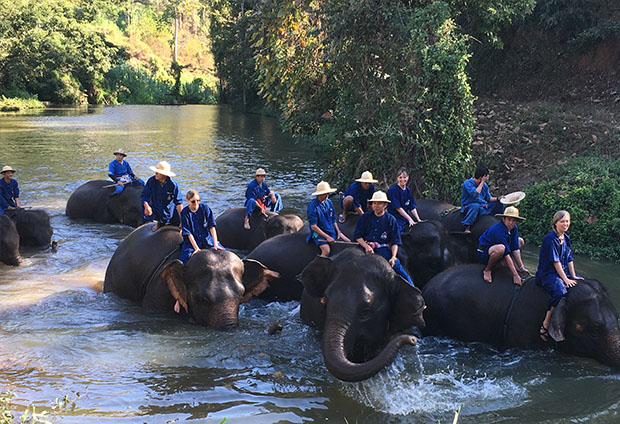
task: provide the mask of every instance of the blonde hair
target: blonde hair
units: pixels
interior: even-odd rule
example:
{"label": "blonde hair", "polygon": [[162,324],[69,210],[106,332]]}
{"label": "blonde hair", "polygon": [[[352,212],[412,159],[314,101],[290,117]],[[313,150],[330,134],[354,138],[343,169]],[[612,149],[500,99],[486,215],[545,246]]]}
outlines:
{"label": "blonde hair", "polygon": [[568,211],[564,210],[559,210],[561,211],[557,211],[553,216],[552,221],[552,227],[554,231],[556,231],[556,227],[555,226],[557,222],[567,216],[567,214],[570,219],[570,214]]}
{"label": "blonde hair", "polygon": [[186,200],[190,200],[191,199],[198,194],[198,191],[193,189],[190,189],[186,194]]}

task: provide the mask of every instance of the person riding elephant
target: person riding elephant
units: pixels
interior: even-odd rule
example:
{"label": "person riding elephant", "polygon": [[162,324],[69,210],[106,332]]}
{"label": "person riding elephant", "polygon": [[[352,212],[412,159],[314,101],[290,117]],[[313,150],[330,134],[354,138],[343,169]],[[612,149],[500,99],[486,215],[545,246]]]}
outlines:
{"label": "person riding elephant", "polygon": [[317,184],[316,190],[311,196],[316,196],[307,208],[307,214],[309,225],[310,233],[307,238],[308,243],[312,242],[319,247],[322,256],[326,257],[330,255],[330,244],[333,244],[338,239],[348,242],[352,241],[341,232],[336,221],[334,205],[329,198],[329,194],[337,190],[331,188],[327,182],[322,181]]}
{"label": "person riding elephant", "polygon": [[[468,342],[483,342],[501,349],[515,348],[536,349],[548,349],[550,344],[541,339],[538,329],[548,310],[548,295],[543,288],[537,285],[534,278],[527,279],[522,286],[513,285],[513,276],[505,267],[494,271],[493,284],[489,284],[482,279],[483,266],[478,264],[467,264],[453,267],[437,275],[427,283],[422,292],[427,306],[424,316],[427,325],[424,334],[434,336],[445,336]],[[549,325],[549,334],[558,351],[594,359],[620,369],[620,329],[618,323],[618,314],[605,287],[596,280],[584,279],[570,289],[551,314]]]}
{"label": "person riding elephant", "polygon": [[465,232],[470,232],[473,225],[479,215],[485,215],[498,214],[502,213],[504,209],[503,205],[500,201],[503,196],[491,197],[487,183],[489,176],[489,169],[480,164],[476,169],[473,177],[465,181],[462,186],[461,207],[461,211],[464,215],[461,223],[465,229]]}
{"label": "person riding elephant", "polygon": [[339,217],[339,223],[345,223],[349,214],[355,211],[359,217],[368,210],[368,201],[372,196],[375,191],[374,183],[379,181],[375,179],[370,171],[366,171],[346,189],[340,202],[340,206],[342,209],[342,213]]}
{"label": "person riding elephant", "polygon": [[318,256],[304,268],[299,278],[304,287],[300,315],[304,323],[317,326],[323,330],[322,349],[325,363],[329,371],[338,379],[352,382],[365,380],[376,374],[393,361],[400,347],[406,344],[412,345],[416,343],[416,338],[408,333],[414,325],[422,329],[425,325],[423,314],[425,303],[419,290],[397,275],[387,261],[377,255],[367,255],[359,249],[348,249],[331,257]]}
{"label": "person riding elephant", "polygon": [[206,203],[201,203],[200,195],[196,190],[190,189],[185,196],[189,204],[181,212],[181,232],[183,239],[181,249],[180,260],[185,264],[193,254],[202,249],[212,248],[217,250],[224,248],[218,241],[215,218],[211,209]]}
{"label": "person riding elephant", "polygon": [[[141,304],[146,311],[165,312],[172,312],[176,302],[200,324],[217,329],[227,329],[238,325],[238,308],[240,303],[246,302],[266,288],[270,279],[277,277],[277,273],[269,270],[256,262],[246,261],[245,265],[234,253],[224,250],[207,249],[196,252],[184,265],[179,259],[182,237],[177,227],[165,226],[153,233],[150,224],[145,224],[132,232],[121,242],[111,259],[106,270],[103,291]],[[251,269],[252,278],[243,275]]]}
{"label": "person riding elephant", "polygon": [[21,257],[19,251],[19,246],[20,238],[14,223],[10,218],[4,215],[0,215],[0,262],[12,266],[18,266],[21,262]]}
{"label": "person riding elephant", "polygon": [[143,209],[141,198],[143,186],[130,186],[125,188],[121,194],[114,196],[110,196],[115,190],[108,180],[93,180],[85,183],[79,187],[72,193],[67,202],[66,209],[66,215],[71,218],[76,219],[88,219],[97,222],[110,224],[119,223],[133,227],[137,227],[143,224]]}
{"label": "person riding elephant", "polygon": [[151,228],[154,232],[163,226],[167,225],[180,226],[180,215],[182,208],[182,198],[178,183],[172,177],[177,175],[171,171],[171,165],[166,161],[160,161],[155,167],[151,166],[149,168],[156,174],[147,180],[142,192],[142,202],[144,210],[144,216],[156,221],[155,225]]}
{"label": "person riding elephant", "polygon": [[16,171],[11,166],[4,166],[0,172],[2,176],[0,180],[0,214],[3,214],[6,210],[10,210],[20,208],[20,204],[19,197],[20,193],[18,183],[13,177]]}
{"label": "person riding elephant", "polygon": [[397,171],[397,183],[391,186],[387,192],[387,197],[391,202],[388,206],[387,211],[396,218],[399,233],[402,233],[405,229],[414,225],[422,221],[418,213],[416,203],[411,190],[407,185],[409,178],[409,174],[405,168],[402,168]]}
{"label": "person riding elephant", "polygon": [[111,161],[108,168],[108,176],[112,179],[115,184],[115,189],[112,195],[120,194],[126,186],[137,186],[144,187],[144,182],[135,175],[129,163],[123,159],[128,155],[122,149],[118,149],[113,153],[115,156],[115,160]]}
{"label": "person riding elephant", "polygon": [[243,228],[250,231],[251,227],[250,218],[256,209],[256,207],[262,214],[268,209],[269,211],[277,213],[282,209],[282,201],[280,196],[276,193],[272,193],[265,181],[266,173],[263,168],[258,168],[255,173],[255,179],[248,184],[245,194],[245,212],[243,224]]}

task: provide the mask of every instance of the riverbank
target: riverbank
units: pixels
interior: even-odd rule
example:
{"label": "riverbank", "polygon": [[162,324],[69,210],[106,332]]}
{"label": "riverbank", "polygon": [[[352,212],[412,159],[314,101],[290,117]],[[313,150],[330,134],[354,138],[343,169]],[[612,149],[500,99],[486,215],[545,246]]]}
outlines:
{"label": "riverbank", "polygon": [[33,109],[42,109],[46,107],[45,104],[38,100],[33,98],[26,99],[20,98],[8,98],[4,96],[0,96],[0,112],[16,112],[24,110]]}

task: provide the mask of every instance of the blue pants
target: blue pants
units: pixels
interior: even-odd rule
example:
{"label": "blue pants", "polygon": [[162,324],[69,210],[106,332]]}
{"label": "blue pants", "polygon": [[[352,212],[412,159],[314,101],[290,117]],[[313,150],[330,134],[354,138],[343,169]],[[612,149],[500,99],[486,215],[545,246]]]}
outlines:
{"label": "blue pants", "polygon": [[136,179],[132,178],[132,182],[122,185],[115,185],[115,190],[113,194],[114,195],[120,194],[124,189],[127,186],[143,186],[146,184],[140,179]]}
{"label": "blue pants", "polygon": [[463,226],[472,226],[479,215],[483,215],[500,214],[504,212],[504,205],[500,202],[489,202],[487,208],[483,208],[484,205],[476,203],[470,204],[462,207],[461,211],[464,215],[462,222]]}
{"label": "blue pants", "polygon": [[[273,193],[276,198],[276,202],[274,204],[269,196],[266,197],[264,203],[268,210],[278,213],[283,207],[281,198],[279,194]],[[255,204],[256,199],[251,198],[246,201],[245,205],[246,211],[246,215],[251,215],[254,211],[256,207],[256,202]]]}
{"label": "blue pants", "polygon": [[[172,217],[168,219],[164,219],[160,217],[154,210],[152,216],[147,216],[143,214],[143,223],[151,222],[157,220],[163,225],[168,225],[179,226],[181,222],[179,215],[175,207]],[[152,204],[151,207],[152,209]]]}
{"label": "blue pants", "polygon": [[544,288],[544,289],[550,296],[548,303],[548,309],[557,306],[561,299],[566,296],[567,292],[567,288],[562,280],[557,274],[551,275],[546,276],[546,278],[541,278],[537,273],[536,278],[536,283]]}
{"label": "blue pants", "polygon": [[[194,251],[193,247],[187,238],[188,237],[184,237],[184,240],[181,244],[181,251],[179,259],[185,264],[189,259]],[[201,249],[213,248],[213,241],[209,234],[207,238],[195,239],[197,246]],[[224,249],[224,247],[218,242],[218,247]]]}
{"label": "blue pants", "polygon": [[[396,258],[393,268],[396,274],[404,278],[411,286],[415,287],[414,283],[409,275],[403,267],[398,258]],[[392,257],[392,253],[390,247],[378,247],[374,249],[375,253],[383,257],[388,261]]]}

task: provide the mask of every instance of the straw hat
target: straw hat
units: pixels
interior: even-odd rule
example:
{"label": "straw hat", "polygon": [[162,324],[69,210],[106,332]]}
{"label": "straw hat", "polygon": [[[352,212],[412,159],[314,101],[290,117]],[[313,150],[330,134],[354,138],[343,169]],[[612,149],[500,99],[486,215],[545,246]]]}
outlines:
{"label": "straw hat", "polygon": [[378,202],[391,203],[391,202],[387,197],[386,193],[382,191],[375,191],[373,194],[372,198],[367,201],[372,202]]}
{"label": "straw hat", "polygon": [[12,168],[13,167],[6,165],[8,166],[4,166],[0,172],[1,173],[3,174],[4,172],[13,171],[11,172],[16,172],[16,170]]}
{"label": "straw hat", "polygon": [[375,179],[374,179],[372,174],[370,171],[367,171],[363,172],[360,178],[355,180],[356,182],[369,183],[376,183],[379,181]]}
{"label": "straw hat", "polygon": [[336,191],[336,189],[332,189],[329,184],[329,183],[325,181],[322,181],[316,185],[316,191],[311,195],[313,196],[317,196],[319,195],[332,193]]}
{"label": "straw hat", "polygon": [[157,173],[172,177],[176,176],[176,174],[171,171],[171,167],[169,163],[166,161],[161,161],[154,167],[155,166],[151,166],[148,168]]}
{"label": "straw hat", "polygon": [[265,170],[262,168],[258,168],[255,173],[255,176],[265,176],[266,174]]}
{"label": "straw hat", "polygon": [[525,193],[520,191],[516,191],[504,196],[500,201],[502,204],[509,205],[518,205],[520,201],[524,199],[525,195]]}
{"label": "straw hat", "polygon": [[515,218],[519,220],[525,220],[525,218],[519,216],[519,212],[517,208],[513,206],[508,206],[505,210],[503,214],[497,214],[494,216],[501,217],[508,217]]}
{"label": "straw hat", "polygon": [[112,153],[115,155],[120,154],[124,156],[125,157],[128,155],[123,151],[125,150],[118,148],[120,149],[118,149],[114,152]]}

